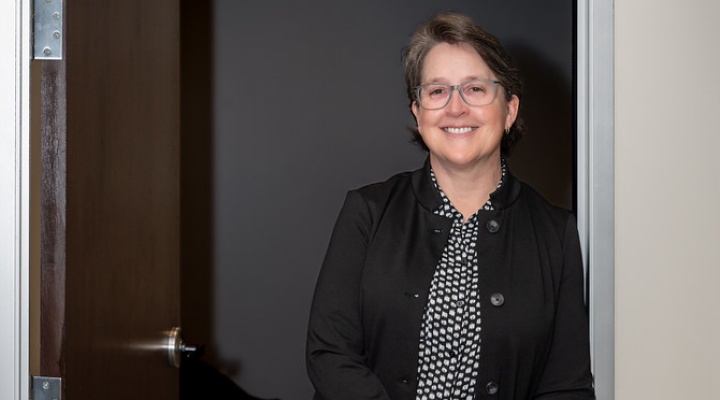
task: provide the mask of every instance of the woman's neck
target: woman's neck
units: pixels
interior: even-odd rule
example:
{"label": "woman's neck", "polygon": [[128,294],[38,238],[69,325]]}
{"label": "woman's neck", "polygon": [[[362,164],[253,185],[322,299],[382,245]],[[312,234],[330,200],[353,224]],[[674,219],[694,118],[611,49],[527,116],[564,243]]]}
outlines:
{"label": "woman's neck", "polygon": [[454,206],[463,216],[466,221],[473,214],[485,205],[491,195],[496,189],[502,177],[502,167],[499,156],[473,166],[460,168],[435,160],[431,156],[431,163],[437,182]]}

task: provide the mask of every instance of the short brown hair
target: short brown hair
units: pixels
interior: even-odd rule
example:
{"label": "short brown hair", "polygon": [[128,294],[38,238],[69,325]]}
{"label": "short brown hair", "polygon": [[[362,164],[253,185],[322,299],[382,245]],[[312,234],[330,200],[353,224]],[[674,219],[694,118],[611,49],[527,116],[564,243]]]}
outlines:
{"label": "short brown hair", "polygon": [[[431,49],[441,43],[456,44],[467,43],[473,47],[497,77],[505,91],[505,101],[510,100],[513,94],[520,98],[522,94],[522,83],[519,70],[514,66],[509,55],[502,45],[498,38],[483,29],[466,16],[461,14],[447,12],[436,15],[414,33],[408,45],[403,51],[402,60],[410,108],[415,100],[415,88],[421,84],[422,68],[426,56]],[[509,133],[502,136],[501,151],[503,155],[509,156],[514,146],[520,139],[524,132],[524,126],[522,120],[518,117],[511,127]],[[424,150],[428,149],[416,127],[412,127],[411,131],[413,135],[413,141],[419,144]]]}

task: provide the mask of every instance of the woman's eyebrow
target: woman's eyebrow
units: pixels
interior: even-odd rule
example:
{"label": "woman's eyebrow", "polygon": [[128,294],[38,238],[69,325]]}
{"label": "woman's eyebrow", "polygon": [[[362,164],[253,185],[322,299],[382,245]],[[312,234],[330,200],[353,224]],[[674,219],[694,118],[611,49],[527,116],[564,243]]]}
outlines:
{"label": "woman's eyebrow", "polygon": [[[459,82],[454,84],[461,84],[478,80],[493,80],[493,77],[482,77],[478,75],[472,75],[466,77]],[[444,78],[433,78],[422,83],[423,84],[446,84],[450,85],[451,84],[449,80]]]}

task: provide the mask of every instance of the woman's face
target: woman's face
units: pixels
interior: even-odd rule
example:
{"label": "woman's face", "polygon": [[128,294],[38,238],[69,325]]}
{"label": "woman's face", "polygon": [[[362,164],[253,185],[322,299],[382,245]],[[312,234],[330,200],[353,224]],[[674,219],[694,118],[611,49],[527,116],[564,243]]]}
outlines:
{"label": "woman's face", "polygon": [[[492,103],[482,106],[471,106],[465,103],[457,91],[453,90],[448,105],[438,110],[425,110],[414,101],[412,110],[417,122],[419,132],[430,151],[431,160],[435,164],[440,163],[447,168],[465,168],[485,165],[489,162],[499,162],[501,141],[505,128],[509,128],[515,120],[520,101],[514,94],[509,101],[505,101],[504,88],[498,85],[497,94]],[[498,79],[473,47],[468,44],[455,44],[441,43],[432,48],[426,56],[423,64],[421,84],[436,83],[455,85],[479,79]]]}

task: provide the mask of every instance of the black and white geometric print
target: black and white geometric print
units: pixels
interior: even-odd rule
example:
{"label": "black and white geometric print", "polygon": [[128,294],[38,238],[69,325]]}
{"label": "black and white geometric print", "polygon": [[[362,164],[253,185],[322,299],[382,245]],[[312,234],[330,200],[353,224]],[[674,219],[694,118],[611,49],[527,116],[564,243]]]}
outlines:
{"label": "black and white geometric print", "polygon": [[[478,292],[478,264],[476,247],[478,232],[478,220],[476,212],[464,223],[463,217],[455,208],[437,183],[433,172],[431,170],[431,178],[442,199],[442,203],[435,214],[451,218],[453,222],[448,241],[435,271],[423,317],[420,335],[417,400],[438,400],[442,399],[473,400],[480,358],[481,338],[481,323],[480,300]],[[502,176],[498,188],[502,185],[505,175],[505,163],[503,158],[502,163]],[[482,209],[493,210],[492,204],[489,199]]]}

